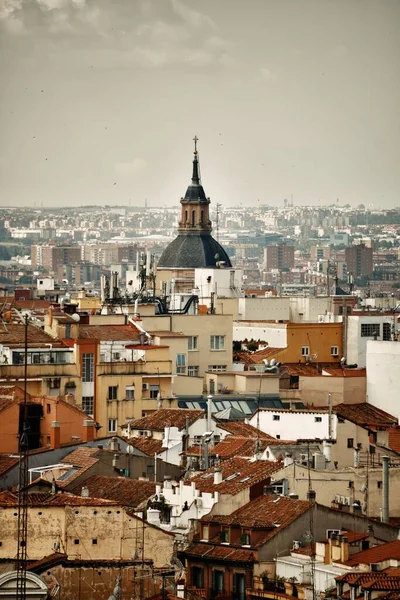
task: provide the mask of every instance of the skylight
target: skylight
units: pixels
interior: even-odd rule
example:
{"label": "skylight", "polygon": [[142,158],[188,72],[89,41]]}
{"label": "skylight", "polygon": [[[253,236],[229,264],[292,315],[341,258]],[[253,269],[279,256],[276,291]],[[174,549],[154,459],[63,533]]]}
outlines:
{"label": "skylight", "polygon": [[247,476],[245,477],[238,481],[242,482],[245,482],[251,479],[251,476]]}
{"label": "skylight", "polygon": [[229,481],[232,480],[240,475],[240,473],[234,473],[232,474],[227,477],[226,477],[225,481]]}

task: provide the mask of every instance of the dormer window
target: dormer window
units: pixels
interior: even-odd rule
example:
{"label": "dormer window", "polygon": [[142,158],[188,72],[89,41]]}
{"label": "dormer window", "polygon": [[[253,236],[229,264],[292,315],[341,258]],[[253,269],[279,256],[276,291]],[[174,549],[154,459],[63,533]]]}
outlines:
{"label": "dormer window", "polygon": [[241,545],[246,546],[250,546],[251,537],[249,532],[243,532],[240,537],[240,539]]}
{"label": "dormer window", "polygon": [[202,528],[202,540],[205,541],[209,541],[209,526],[207,525],[203,525]]}
{"label": "dormer window", "polygon": [[229,543],[229,530],[227,529],[225,529],[220,532],[220,539],[221,543]]}

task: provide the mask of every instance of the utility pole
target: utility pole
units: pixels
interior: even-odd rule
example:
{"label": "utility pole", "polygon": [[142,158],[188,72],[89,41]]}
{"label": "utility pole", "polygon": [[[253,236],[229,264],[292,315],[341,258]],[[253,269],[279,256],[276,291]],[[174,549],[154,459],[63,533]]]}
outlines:
{"label": "utility pole", "polygon": [[29,448],[28,429],[27,391],[28,339],[28,315],[25,314],[24,324],[24,396],[22,408],[23,417],[20,421],[19,442],[19,474],[18,497],[18,542],[16,567],[17,575],[17,585],[16,600],[26,600],[26,578],[27,546],[28,492],[28,452]]}

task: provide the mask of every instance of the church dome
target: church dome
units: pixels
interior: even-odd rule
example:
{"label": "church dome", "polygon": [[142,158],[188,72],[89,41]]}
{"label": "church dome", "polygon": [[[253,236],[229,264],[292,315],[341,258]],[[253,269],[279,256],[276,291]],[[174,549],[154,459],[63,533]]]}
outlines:
{"label": "church dome", "polygon": [[197,137],[194,137],[195,145],[192,178],[191,183],[188,187],[185,195],[181,200],[181,218],[179,224],[179,234],[168,246],[162,254],[158,263],[158,268],[180,268],[184,269],[209,267],[214,268],[220,266],[231,267],[231,261],[222,246],[211,236],[212,226],[209,217],[209,209],[210,199],[206,197],[204,189],[201,183],[197,147]]}

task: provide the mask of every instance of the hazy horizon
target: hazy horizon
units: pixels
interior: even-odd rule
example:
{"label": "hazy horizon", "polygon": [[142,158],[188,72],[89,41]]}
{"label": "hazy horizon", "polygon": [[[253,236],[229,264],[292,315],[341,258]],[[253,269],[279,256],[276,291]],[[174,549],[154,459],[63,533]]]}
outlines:
{"label": "hazy horizon", "polygon": [[203,184],[214,205],[220,201],[224,206],[268,204],[279,206],[293,194],[294,205],[345,204],[392,208],[400,205],[399,139],[400,87],[397,62],[400,55],[400,2],[396,0],[202,0],[0,0],[0,63],[2,86],[0,101],[0,206],[48,207],[98,204],[143,206],[147,197],[148,207],[177,206],[190,180],[193,136],[198,135]]}

